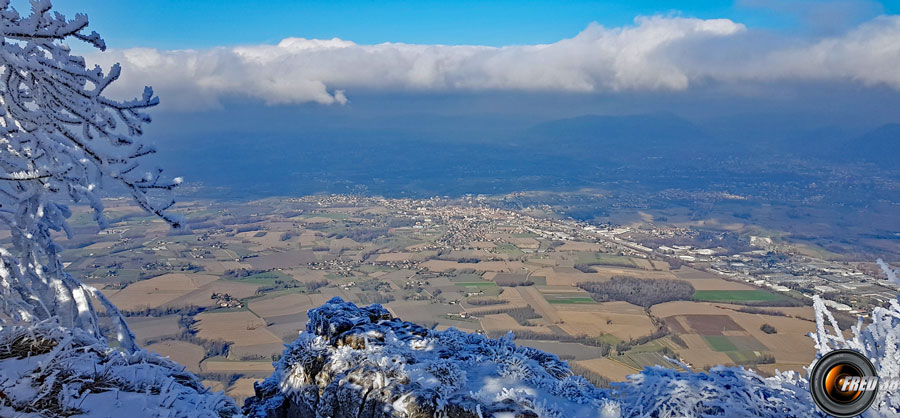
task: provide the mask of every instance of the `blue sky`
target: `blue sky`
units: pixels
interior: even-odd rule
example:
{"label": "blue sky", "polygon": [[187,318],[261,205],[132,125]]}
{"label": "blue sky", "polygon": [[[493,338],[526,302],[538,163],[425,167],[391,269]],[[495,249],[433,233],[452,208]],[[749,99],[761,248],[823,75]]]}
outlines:
{"label": "blue sky", "polygon": [[[674,14],[702,18],[728,18],[754,28],[766,28],[780,31],[835,30],[832,26],[850,25],[882,13],[893,14],[900,12],[900,2],[831,1],[827,8],[812,1],[780,0],[758,0],[722,1],[699,0],[676,2],[641,0],[609,2],[589,1],[417,1],[398,1],[384,2],[343,0],[302,2],[279,0],[256,2],[225,0],[212,1],[144,0],[54,0],[55,8],[69,15],[77,11],[86,12],[91,19],[91,26],[105,37],[110,47],[123,48],[139,46],[166,49],[195,48],[248,44],[275,43],[286,37],[330,39],[336,37],[364,44],[395,42],[427,44],[473,44],[499,46],[503,45],[549,43],[573,36],[595,21],[609,28],[631,24],[638,15]],[[809,19],[813,12],[817,23],[810,24]],[[827,27],[809,27],[822,24]]]}

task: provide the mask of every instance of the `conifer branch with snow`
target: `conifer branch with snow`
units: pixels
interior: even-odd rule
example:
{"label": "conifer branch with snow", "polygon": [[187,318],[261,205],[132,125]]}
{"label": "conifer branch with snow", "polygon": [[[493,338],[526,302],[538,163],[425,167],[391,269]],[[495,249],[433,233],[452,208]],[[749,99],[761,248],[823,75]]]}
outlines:
{"label": "conifer branch with snow", "polygon": [[0,223],[9,228],[12,238],[12,247],[0,249],[0,312],[16,322],[35,322],[55,318],[61,326],[81,328],[93,336],[102,336],[91,298],[97,299],[115,320],[118,343],[127,351],[135,348],[133,336],[116,308],[101,293],[65,272],[52,233],[60,230],[71,236],[66,220],[71,214],[66,203],[87,203],[93,208],[94,218],[101,227],[107,226],[99,193],[105,179],[128,191],[139,206],[178,228],[182,222],[166,210],[174,204],[170,192],[179,182],[166,180],[159,169],[142,169],[142,160],[156,150],[139,140],[150,117],[143,111],[159,102],[147,86],[139,98],[120,102],[104,96],[104,90],[119,77],[121,68],[116,64],[106,73],[99,67],[87,68],[82,57],[71,54],[67,42],[73,39],[105,51],[105,43],[96,32],[86,33],[88,18],[80,13],[70,20],[52,10],[49,0],[31,0],[31,15],[23,17],[5,0],[0,0],[0,133]]}

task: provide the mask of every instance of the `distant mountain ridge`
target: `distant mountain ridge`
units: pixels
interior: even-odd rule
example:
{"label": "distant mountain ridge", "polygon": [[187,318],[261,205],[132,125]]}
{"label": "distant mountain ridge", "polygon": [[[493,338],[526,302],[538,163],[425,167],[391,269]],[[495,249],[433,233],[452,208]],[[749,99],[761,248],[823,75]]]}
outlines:
{"label": "distant mountain ridge", "polygon": [[[758,194],[760,183],[789,188],[801,183],[822,183],[830,180],[832,164],[854,164],[867,161],[887,170],[893,167],[890,137],[897,126],[877,130],[864,139],[873,146],[857,146],[852,133],[826,128],[786,133],[781,137],[766,137],[765,132],[780,131],[779,125],[740,137],[742,127],[733,127],[731,133],[670,114],[643,114],[622,116],[590,115],[506,127],[499,118],[484,137],[466,137],[481,127],[442,130],[453,123],[453,118],[422,117],[430,127],[415,126],[419,120],[409,120],[413,128],[402,130],[402,120],[390,120],[391,130],[368,130],[336,126],[332,129],[285,135],[231,132],[212,135],[187,135],[167,142],[159,151],[160,161],[185,178],[185,185],[205,197],[251,198],[322,193],[365,193],[396,197],[460,196],[466,194],[502,194],[526,190],[571,191],[600,185],[614,189],[624,184],[639,184],[653,190],[702,188],[709,184],[729,185],[733,194]],[[456,124],[490,125],[489,121],[459,118]],[[798,159],[809,160],[801,170],[790,163]],[[870,197],[843,202],[847,204],[864,204]],[[868,192],[857,188],[849,197]]]}
{"label": "distant mountain ridge", "polygon": [[719,144],[702,129],[690,121],[671,114],[644,114],[620,116],[598,115],[585,115],[573,118],[561,119],[539,124],[528,130],[524,136],[525,142],[549,148],[551,152],[570,152],[574,154],[597,156],[616,160],[649,157],[682,157],[708,154],[719,150]]}
{"label": "distant mountain ridge", "polygon": [[875,163],[884,168],[900,168],[900,124],[891,123],[883,125],[843,144],[838,150],[838,155],[847,158]]}

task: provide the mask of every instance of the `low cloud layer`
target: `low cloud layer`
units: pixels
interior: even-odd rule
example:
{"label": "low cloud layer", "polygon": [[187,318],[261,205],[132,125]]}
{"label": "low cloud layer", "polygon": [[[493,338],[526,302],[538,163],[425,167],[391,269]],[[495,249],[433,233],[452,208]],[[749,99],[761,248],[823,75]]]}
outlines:
{"label": "low cloud layer", "polygon": [[900,16],[881,16],[838,35],[809,39],[793,39],[759,33],[731,20],[655,16],[636,18],[634,25],[614,29],[592,24],[576,36],[550,44],[499,47],[397,44],[360,45],[340,39],[322,40],[288,38],[275,45],[224,47],[201,50],[163,50],[140,48],[113,50],[88,56],[89,60],[106,67],[117,61],[124,65],[123,77],[112,92],[117,96],[131,96],[146,84],[154,86],[167,109],[202,109],[219,107],[223,100],[258,100],[270,105],[302,103],[345,104],[355,89],[433,92],[464,91],[525,91],[576,92],[683,91],[704,83],[846,82],[900,89]]}

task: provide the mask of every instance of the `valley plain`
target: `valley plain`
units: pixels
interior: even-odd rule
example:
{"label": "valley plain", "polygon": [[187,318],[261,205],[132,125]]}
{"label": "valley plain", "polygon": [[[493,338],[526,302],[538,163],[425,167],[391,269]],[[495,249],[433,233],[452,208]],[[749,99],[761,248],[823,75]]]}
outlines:
{"label": "valley plain", "polygon": [[[620,380],[649,366],[702,370],[718,364],[740,364],[768,374],[780,370],[801,370],[815,358],[808,336],[816,328],[809,297],[822,294],[848,324],[854,315],[889,299],[898,289],[873,275],[870,260],[838,261],[814,258],[790,242],[738,232],[658,222],[647,216],[625,225],[595,224],[556,216],[551,206],[502,209],[495,198],[479,196],[452,199],[392,199],[343,195],[328,195],[235,202],[201,200],[180,202],[177,208],[191,227],[177,232],[120,200],[105,201],[111,227],[98,232],[89,211],[76,207],[71,222],[78,233],[64,244],[67,270],[100,290],[127,315],[141,345],[172,358],[206,379],[206,383],[239,399],[251,395],[253,381],[268,376],[285,343],[294,340],[306,324],[306,311],[336,297],[359,304],[381,303],[396,317],[435,329],[453,328],[500,337],[512,332],[517,343],[549,351],[568,361],[578,373],[601,385]],[[718,241],[708,241],[708,234],[721,234]]]}

